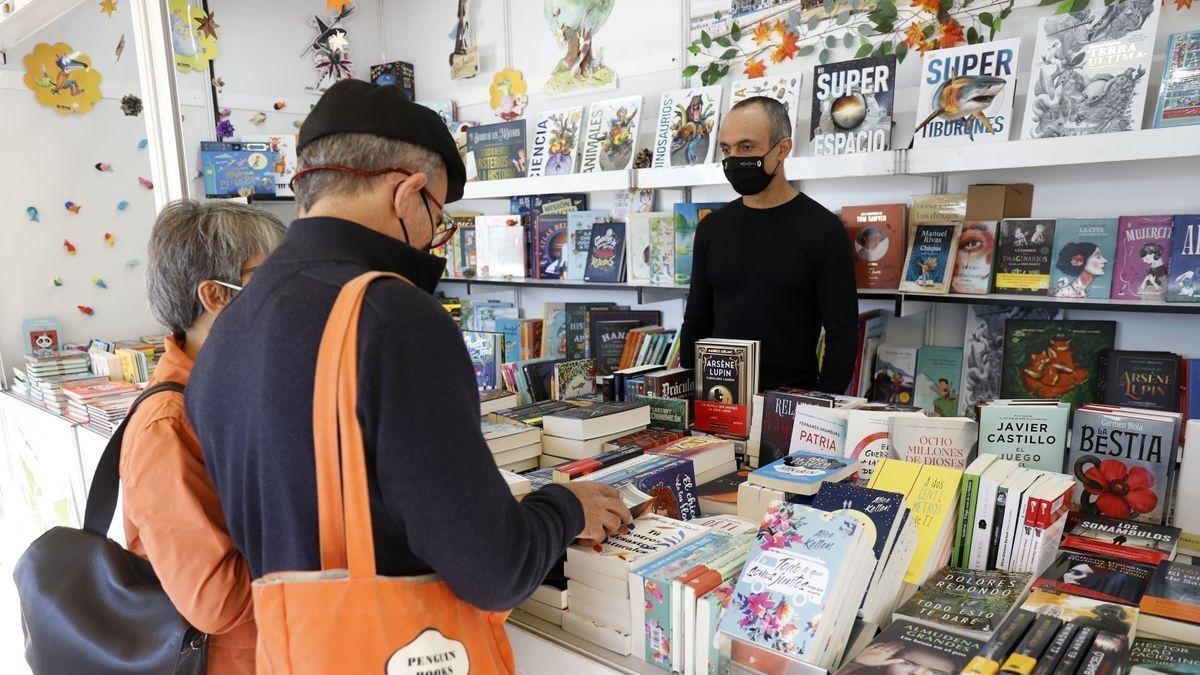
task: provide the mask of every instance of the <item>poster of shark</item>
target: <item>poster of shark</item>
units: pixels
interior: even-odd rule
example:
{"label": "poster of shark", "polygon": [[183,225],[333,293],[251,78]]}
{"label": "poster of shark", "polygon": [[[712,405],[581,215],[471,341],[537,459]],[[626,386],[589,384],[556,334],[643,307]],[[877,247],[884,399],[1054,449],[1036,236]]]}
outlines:
{"label": "poster of shark", "polygon": [[1001,142],[1009,140],[1013,120],[1012,111],[1016,88],[1016,74],[1019,58],[1020,38],[1010,39],[927,52],[923,57],[914,142],[914,147],[930,147]]}
{"label": "poster of shark", "polygon": [[1031,82],[1022,129],[1022,139],[1085,135],[1140,129],[1161,5],[1155,0],[1128,0],[1125,2],[1041,18],[1032,63]]}

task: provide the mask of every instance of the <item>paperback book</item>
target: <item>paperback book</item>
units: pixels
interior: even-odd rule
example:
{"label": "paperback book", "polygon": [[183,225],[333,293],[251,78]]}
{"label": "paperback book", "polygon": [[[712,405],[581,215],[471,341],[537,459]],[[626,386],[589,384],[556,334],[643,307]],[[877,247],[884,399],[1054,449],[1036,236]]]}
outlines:
{"label": "paperback book", "polygon": [[1038,614],[1049,614],[1065,621],[1073,621],[1082,628],[1086,627],[1119,635],[1131,636],[1138,617],[1138,608],[1045,589],[1033,589],[1026,600],[1022,603],[1021,608]]}
{"label": "paperback book", "polygon": [[998,221],[965,221],[959,238],[950,288],[951,293],[977,295],[985,295],[991,290]]}
{"label": "paperback book", "polygon": [[1160,302],[1166,300],[1173,220],[1172,216],[1126,216],[1119,219],[1118,238],[1111,297],[1115,299]]}
{"label": "paperback book", "polygon": [[[1140,129],[1154,50],[1154,41],[1160,13],[1160,4],[1151,0],[1131,0],[1121,5],[1121,21],[1113,21],[1107,6],[1043,17],[1039,22],[1029,91],[1022,129],[1022,139],[1087,135]],[[1088,95],[1089,87],[1098,82],[1105,82],[1103,95]]]}
{"label": "paperback book", "polygon": [[580,173],[630,169],[633,165],[642,101],[642,95],[602,101],[590,104],[587,113],[580,165]]}
{"label": "paperback book", "polygon": [[1200,124],[1200,30],[1172,34],[1169,39],[1164,59],[1164,67],[1153,122],[1155,128]]}
{"label": "paperback book", "polygon": [[1024,598],[1031,579],[1030,574],[995,570],[987,571],[946,567],[927,580],[918,592],[902,604],[896,611],[896,620],[906,620],[943,630],[958,632],[982,641],[987,640]]}
{"label": "paperback book", "polygon": [[858,461],[802,452],[794,452],[787,456],[753,471],[748,478],[750,483],[789,494],[802,495],[815,494],[825,482],[837,482],[851,475],[861,467]]}
{"label": "paperback book", "polygon": [[1174,557],[1181,534],[1179,528],[1155,524],[1093,515],[1083,515],[1062,542],[1062,548],[1099,554],[1112,558],[1155,564]]}
{"label": "paperback book", "polygon": [[504,343],[503,334],[495,333],[471,331],[463,331],[463,339],[473,366],[478,388],[480,390],[496,389],[499,385],[499,374],[498,365],[502,359],[504,350]]}
{"label": "paperback book", "polygon": [[673,256],[674,281],[675,285],[688,285],[691,281],[694,242],[698,224],[710,213],[724,206],[724,203],[676,203],[674,210],[674,220],[673,235],[674,239]]}
{"label": "paperback book", "polygon": [[917,364],[918,347],[884,343],[879,346],[876,356],[874,374],[869,399],[873,402],[907,405],[913,405],[915,389],[915,372]]}
{"label": "paperback book", "polygon": [[563,278],[566,270],[568,247],[567,217],[563,215],[541,215],[536,218],[533,225],[535,277],[541,279],[556,279]]}
{"label": "paperback book", "polygon": [[862,289],[897,289],[903,276],[905,253],[905,215],[906,207],[903,203],[873,206],[846,206],[842,208],[841,217],[855,252],[855,269],[857,288]]}
{"label": "paperback book", "polygon": [[885,151],[890,149],[895,80],[897,60],[895,56],[878,56],[815,66],[810,131],[811,146],[814,155],[827,155]]}
{"label": "paperback book", "polygon": [[1068,403],[1050,403],[1034,405],[1023,405],[1016,402],[994,401],[979,407],[979,454],[992,455],[1015,462],[1024,467],[1056,473],[1063,472],[1071,409]]}
{"label": "paperback book", "polygon": [[660,100],[651,168],[662,168],[674,166],[686,166],[711,163],[716,145],[716,131],[722,92],[721,85],[701,87],[664,92]]}
{"label": "paperback book", "polygon": [[1181,404],[1181,360],[1179,356],[1168,352],[1137,352],[1118,350],[1111,350],[1102,355],[1101,386],[1104,403],[1120,406],[1168,412],[1179,412]]}
{"label": "paperback book", "polygon": [[598,223],[607,223],[612,222],[608,212],[600,211],[574,211],[567,214],[567,228],[568,238],[566,250],[567,266],[565,278],[575,280],[584,280],[587,266],[587,259],[591,249],[592,228]]}
{"label": "paperback book", "polygon": [[1054,240],[1055,221],[1051,219],[1003,219],[999,226],[998,254],[992,290],[996,293],[1024,295],[1047,295],[1050,285],[1051,260]]}
{"label": "paperback book", "polygon": [[1108,556],[1083,552],[1061,551],[1050,566],[1045,569],[1034,583],[1034,587],[1052,589],[1063,593],[1134,606],[1138,605],[1157,567],[1152,565],[1117,559]]}
{"label": "paperback book", "polygon": [[1153,673],[1161,673],[1167,675],[1195,675],[1200,672],[1200,645],[1172,641],[1154,638],[1138,637],[1132,642],[1129,652],[1130,675],[1149,675]]}
{"label": "paperback book", "polygon": [[1200,638],[1200,567],[1173,561],[1163,561],[1157,567],[1141,601],[1138,622],[1138,632],[1194,643]]}
{"label": "paperback book", "polygon": [[963,352],[961,348],[926,346],[919,349],[917,357],[914,400],[913,404],[934,417],[953,417],[958,414],[960,381],[962,370]]}
{"label": "paperback book", "polygon": [[1200,295],[1197,291],[1197,287],[1200,283],[1200,213],[1190,215],[1175,215],[1174,220],[1170,260],[1168,289],[1166,298],[1168,302],[1200,302]]}
{"label": "paperback book", "polygon": [[1016,77],[1020,48],[1020,38],[1013,38],[926,52],[923,56],[917,114],[918,125],[914,133],[914,147],[939,147],[964,144],[975,145],[1007,141],[1013,124],[1012,110],[1017,84]]}
{"label": "paperback book", "polygon": [[1055,238],[1051,275],[1050,296],[1062,298],[1083,298],[1106,299],[1110,296],[1112,281],[1112,262],[1115,257],[1118,232],[1118,220],[1114,218],[1070,218],[1057,220],[1055,224]]}
{"label": "paperback book", "polygon": [[201,163],[204,179],[206,198],[224,198],[274,195],[276,183],[275,163],[277,157],[269,142],[218,142],[200,141]]}
{"label": "paperback book", "polygon": [[899,415],[889,418],[889,429],[890,441],[897,457],[902,460],[925,465],[944,466],[964,471],[975,456],[979,436],[977,423],[972,419],[956,417],[932,418],[910,415]]}
{"label": "paperback book", "polygon": [[837,675],[867,675],[878,672],[891,672],[890,668],[882,667],[876,664],[880,654],[889,654],[888,661],[899,660],[916,671],[930,673],[955,673],[966,672],[966,666],[983,645],[982,641],[968,636],[956,629],[943,629],[899,618],[871,641],[870,645],[837,671]]}
{"label": "paperback book", "polygon": [[484,181],[525,177],[526,169],[526,120],[519,119],[514,121],[468,127],[466,132],[467,140],[466,164],[468,179]]}
{"label": "paperback book", "polygon": [[625,242],[626,228],[624,223],[605,223],[593,225],[591,243],[584,275],[585,281],[592,282],[618,283],[624,280],[626,246]]}
{"label": "paperback book", "polygon": [[626,256],[627,278],[630,284],[644,285],[651,283],[651,221],[656,218],[671,218],[672,214],[666,213],[648,212],[631,214],[627,217],[627,251]]}
{"label": "paperback book", "polygon": [[1099,376],[1102,353],[1114,347],[1116,328],[1115,321],[1050,321],[1010,319],[1005,326],[1000,397],[1014,399],[1056,399],[1076,406],[1100,400]]}
{"label": "paperback book", "polygon": [[530,177],[543,176],[566,175],[574,172],[578,153],[583,110],[582,106],[543,112],[538,117],[534,131],[528,164],[528,173]]}
{"label": "paperback book", "polygon": [[1002,366],[1001,360],[1007,319],[1053,319],[1059,314],[1057,309],[1030,308],[989,305],[972,305],[968,307],[964,335],[964,357],[958,415],[974,417],[976,407],[980,402],[999,398]]}
{"label": "paperback book", "polygon": [[913,240],[906,257],[904,278],[900,285],[901,290],[920,293],[944,294],[949,290],[950,275],[957,250],[957,241],[961,225],[919,224],[915,228]]}
{"label": "paperback book", "polygon": [[660,216],[652,216],[650,220],[650,247],[649,260],[650,274],[649,281],[651,285],[666,286],[672,286],[676,284],[675,277],[675,241],[674,234],[675,218],[674,214],[665,213]]}

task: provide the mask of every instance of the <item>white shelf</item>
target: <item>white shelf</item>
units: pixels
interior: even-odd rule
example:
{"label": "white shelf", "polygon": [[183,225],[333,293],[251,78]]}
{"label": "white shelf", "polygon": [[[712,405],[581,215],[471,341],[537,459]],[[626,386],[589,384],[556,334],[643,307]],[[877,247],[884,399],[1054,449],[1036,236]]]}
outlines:
{"label": "white shelf", "polygon": [[719,163],[700,165],[637,170],[636,180],[638,188],[666,189],[726,184],[727,180]]}
{"label": "white shelf", "polygon": [[886,151],[859,154],[791,157],[785,161],[785,175],[790,181],[855,177],[885,176],[904,174],[903,151]]}
{"label": "white shelf", "polygon": [[915,148],[907,151],[907,173],[917,175],[955,172],[1104,163],[1200,156],[1200,126],[1142,130],[1083,136],[1010,141],[976,146],[957,146],[938,148]]}
{"label": "white shelf", "polygon": [[[15,0],[15,9],[11,14],[0,19],[0,51],[9,51],[18,43],[56,20],[77,6],[82,4],[82,0]],[[9,53],[9,62],[14,61],[14,55]]]}
{"label": "white shelf", "polygon": [[632,171],[618,171],[583,173],[553,176],[531,177],[486,181],[473,181],[465,184],[463,199],[482,199],[541,194],[552,194],[576,192],[590,192],[623,190],[632,187]]}

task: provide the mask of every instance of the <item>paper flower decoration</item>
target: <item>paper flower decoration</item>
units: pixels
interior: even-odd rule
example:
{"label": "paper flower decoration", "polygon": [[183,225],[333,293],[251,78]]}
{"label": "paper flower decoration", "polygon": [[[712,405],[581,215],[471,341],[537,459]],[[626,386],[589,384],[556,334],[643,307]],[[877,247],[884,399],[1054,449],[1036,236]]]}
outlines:
{"label": "paper flower decoration", "polygon": [[215,130],[216,135],[219,141],[222,141],[233,136],[236,131],[231,122],[227,119],[223,119],[217,123]]}
{"label": "paper flower decoration", "polygon": [[203,72],[207,69],[209,61],[216,58],[219,53],[218,43],[215,34],[216,25],[212,23],[207,12],[199,7],[189,5],[185,0],[172,0],[168,6],[175,65],[180,72]]}
{"label": "paper flower decoration", "polygon": [[103,236],[104,241],[111,247],[115,245],[117,239],[113,235],[109,233],[105,233]]}
{"label": "paper flower decoration", "polygon": [[76,307],[81,313],[87,316],[92,316],[95,312],[93,308],[89,306],[80,305]]}
{"label": "paper flower decoration", "polygon": [[32,206],[28,206],[26,210],[28,216],[31,222],[38,223],[40,222],[39,217],[39,213],[37,208]]}
{"label": "paper flower decoration", "polygon": [[63,287],[63,282],[60,276],[54,276],[52,282],[54,287]]}
{"label": "paper flower decoration", "polygon": [[34,92],[37,101],[63,115],[88,112],[101,97],[100,85],[102,78],[99,72],[91,68],[91,60],[87,55],[73,49],[69,44],[59,42],[53,45],[40,43],[22,60],[26,70],[23,80],[26,86]]}
{"label": "paper flower decoration", "polygon": [[143,109],[143,104],[141,99],[137,95],[129,94],[123,97],[121,101],[121,111],[127,116],[139,116]]}
{"label": "paper flower decoration", "polygon": [[509,68],[505,68],[495,74],[489,88],[490,100],[490,106],[502,120],[509,121],[520,117],[527,102],[527,85],[523,78],[521,71]]}
{"label": "paper flower decoration", "polygon": [[82,206],[71,201],[67,201],[64,205],[67,210],[72,213],[78,214],[81,210]]}
{"label": "paper flower decoration", "polygon": [[152,190],[154,188],[154,184],[149,180],[139,176],[138,181],[140,186],[148,190]]}
{"label": "paper flower decoration", "polygon": [[76,247],[68,240],[64,240],[63,245],[67,253],[71,255],[76,255],[77,251]]}

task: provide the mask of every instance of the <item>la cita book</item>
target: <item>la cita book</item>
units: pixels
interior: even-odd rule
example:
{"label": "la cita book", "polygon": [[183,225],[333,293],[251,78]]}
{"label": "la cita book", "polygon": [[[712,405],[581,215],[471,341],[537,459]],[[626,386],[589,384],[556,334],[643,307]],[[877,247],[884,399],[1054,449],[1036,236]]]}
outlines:
{"label": "la cita book", "polygon": [[1168,278],[1167,302],[1200,302],[1200,292],[1197,288],[1200,284],[1200,213],[1190,215],[1176,215],[1174,218],[1171,255]]}
{"label": "la cita book", "polygon": [[1111,294],[1113,299],[1161,302],[1166,298],[1173,220],[1172,216],[1124,216],[1119,219],[1118,236]]}
{"label": "la cita book", "polygon": [[1164,67],[1153,122],[1155,128],[1200,124],[1200,29],[1187,32],[1174,33],[1170,36],[1164,58]]}
{"label": "la cita book", "polygon": [[712,212],[725,206],[725,203],[676,203],[674,210],[675,214],[673,232],[674,239],[673,256],[674,281],[676,285],[690,285],[695,235],[700,221]]}
{"label": "la cita book", "polygon": [[652,161],[652,168],[662,168],[674,166],[687,166],[711,163],[716,145],[716,133],[722,90],[720,85],[663,92],[659,106]]}
{"label": "la cita book", "polygon": [[814,155],[829,155],[884,151],[890,148],[895,81],[897,60],[895,56],[878,56],[814,66],[814,88],[810,130],[811,147]]}
{"label": "la cita book", "polygon": [[986,295],[991,287],[998,226],[998,221],[964,221],[958,243],[949,292],[956,294]]}
{"label": "la cita book", "polygon": [[1097,401],[1102,397],[1099,387],[1102,352],[1113,349],[1117,324],[1112,321],[1043,321],[1010,319],[1005,326],[1000,397],[1015,399],[1057,399],[1076,406]]}
{"label": "la cita book", "polygon": [[897,289],[903,276],[905,253],[905,218],[906,204],[890,204],[873,206],[844,206],[841,211],[841,217],[855,252],[855,270],[857,287],[861,289]]}
{"label": "la cita book", "polygon": [[1020,38],[1014,38],[926,52],[923,56],[917,114],[918,125],[914,135],[914,147],[940,147],[954,145],[978,145],[1007,141],[1013,124],[1012,109],[1017,85],[1016,76],[1020,47]]}
{"label": "la cita book", "polygon": [[[1154,51],[1154,41],[1160,13],[1160,4],[1151,0],[1132,0],[1121,6],[1121,21],[1114,21],[1106,6],[1044,17],[1039,22],[1027,103],[1022,125],[1022,139],[1074,136],[1140,129]],[[1105,81],[1105,96],[1088,96],[1087,85]],[[1115,58],[1094,58],[1098,54],[1120,55]]]}
{"label": "la cita book", "polygon": [[890,668],[878,666],[875,660],[882,653],[890,654],[889,660],[900,660],[905,665],[917,672],[936,673],[961,673],[984,643],[980,640],[969,637],[955,630],[943,629],[899,618],[871,641],[870,645],[837,671],[837,675],[868,675],[881,672],[891,672]]}
{"label": "la cita book", "polygon": [[466,132],[467,140],[466,163],[469,180],[485,181],[518,178],[526,175],[526,120],[520,120],[468,127]]}
{"label": "la cita book", "polygon": [[1003,219],[999,226],[998,253],[992,291],[1003,294],[1034,295],[1047,295],[1050,285],[1050,276],[1054,237],[1055,221],[1051,219]]}
{"label": "la cita book", "polygon": [[1034,583],[1034,587],[1050,589],[1064,593],[1135,606],[1139,603],[1156,569],[1153,565],[1118,559],[1098,554],[1072,551],[1060,551],[1051,565],[1045,569]]}
{"label": "la cita book", "polygon": [[1118,220],[1114,218],[1070,218],[1056,220],[1054,251],[1051,268],[1051,282],[1049,292],[1051,297],[1109,299],[1112,283],[1112,271],[1118,232]]}
{"label": "la cita book", "polygon": [[947,631],[960,632],[980,640],[987,640],[1025,596],[1030,580],[1030,574],[995,570],[987,571],[946,567],[931,577],[918,592],[902,604],[896,611],[896,619],[905,619]]}
{"label": "la cita book", "polygon": [[542,176],[566,175],[574,172],[580,146],[583,106],[547,111],[540,114],[535,125],[528,164],[528,177]]}
{"label": "la cita book", "polygon": [[614,223],[593,224],[591,243],[584,275],[585,281],[596,282],[618,283],[624,279],[626,246],[625,241],[626,230],[625,223]]}
{"label": "la cita book", "polygon": [[579,172],[584,173],[629,169],[633,165],[639,120],[641,113],[642,95],[601,101],[588,105]]}

